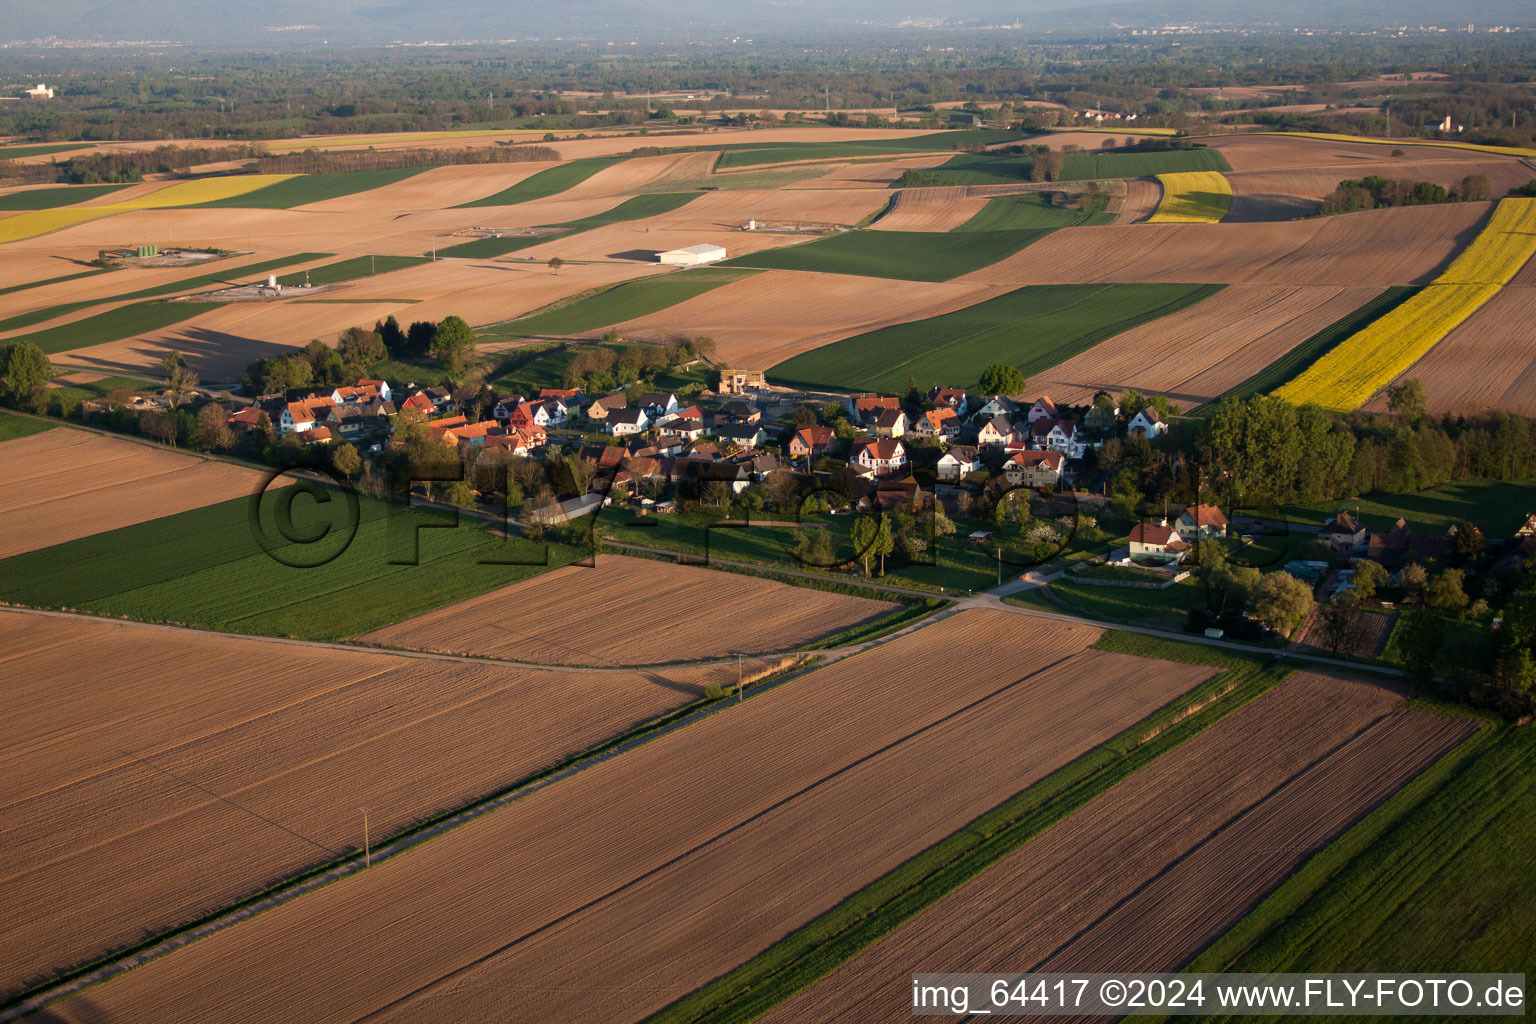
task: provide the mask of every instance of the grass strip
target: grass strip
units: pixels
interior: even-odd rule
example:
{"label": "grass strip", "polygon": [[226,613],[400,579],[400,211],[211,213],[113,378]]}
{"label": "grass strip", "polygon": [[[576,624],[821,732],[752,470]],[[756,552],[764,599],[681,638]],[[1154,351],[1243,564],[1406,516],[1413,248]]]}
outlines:
{"label": "grass strip", "polygon": [[129,186],[123,185],[88,185],[28,190],[0,196],[0,211],[35,211],[71,205],[113,193]]}
{"label": "grass strip", "polygon": [[627,155],[584,158],[560,163],[538,172],[510,187],[493,195],[454,207],[458,209],[514,205],[559,194],[606,168],[629,159]]}
{"label": "grass strip", "polygon": [[87,318],[9,340],[31,342],[48,354],[107,343],[162,329],[220,307],[220,303],[168,302],[148,301],[121,306]]}
{"label": "grass strip", "polygon": [[[975,144],[988,145],[1019,141],[1028,137],[1025,133],[988,129],[938,130],[923,135],[896,138],[817,143],[751,143],[725,146],[717,167],[723,168],[753,166],[763,164],[868,156],[897,155],[909,153],[938,152]],[[695,147],[701,149],[716,147]]]}
{"label": "grass strip", "polygon": [[18,439],[59,427],[59,423],[19,416],[12,413],[0,410],[0,442]]}
{"label": "grass strip", "polygon": [[[301,286],[307,281],[312,285],[335,284],[412,267],[430,261],[425,257],[394,255],[367,255],[344,260],[302,272],[279,276],[279,285],[290,286]],[[310,258],[316,258],[321,254],[310,254]]]}
{"label": "grass strip", "polygon": [[44,155],[88,148],[94,144],[83,142],[25,145],[0,147],[0,160],[7,160],[18,159],[31,156]]}
{"label": "grass strip", "polygon": [[[324,257],[326,253],[302,253],[241,266],[231,272],[227,270],[200,275],[165,284],[107,297],[62,304],[8,318],[0,322],[0,332],[21,329],[93,306],[156,297],[194,290],[210,285],[228,285],[252,275],[259,275],[275,269]],[[102,338],[97,341],[115,340]]]}
{"label": "grass strip", "polygon": [[412,177],[425,171],[426,166],[333,174],[308,174],[296,176],[249,192],[197,204],[195,208],[234,208],[287,209],[368,191]]}
{"label": "grass strip", "polygon": [[1220,401],[1231,398],[1241,401],[1258,394],[1270,392],[1283,386],[1344,341],[1384,314],[1400,305],[1421,290],[1421,286],[1392,286],[1363,306],[1339,319],[1264,368],[1252,377],[1221,395],[1216,401],[1206,403],[1190,415],[1203,417],[1209,415]]}
{"label": "grass strip", "polygon": [[94,269],[27,283],[0,288],[0,296],[53,284],[62,283],[110,272],[106,269]]}
{"label": "grass strip", "polygon": [[650,1024],[723,1024],[748,1021],[830,973],[858,953],[1074,811],[1283,680],[1289,669],[1267,666],[1261,658],[1110,631],[1094,648],[1222,667],[1225,671],[1026,789],[897,868],[741,966],[647,1019]]}
{"label": "grass strip", "polygon": [[502,338],[574,335],[649,315],[720,287],[752,276],[756,271],[701,268],[695,270],[654,276],[621,283],[568,305],[502,324],[481,332],[481,336]]}

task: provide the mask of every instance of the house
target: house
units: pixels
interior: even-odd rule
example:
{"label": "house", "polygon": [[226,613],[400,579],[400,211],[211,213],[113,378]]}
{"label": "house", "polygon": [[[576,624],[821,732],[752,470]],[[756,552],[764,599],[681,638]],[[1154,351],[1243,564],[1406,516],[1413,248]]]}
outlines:
{"label": "house", "polygon": [[521,395],[510,395],[502,398],[496,402],[491,411],[492,418],[500,422],[509,420],[513,412],[526,401]]}
{"label": "house", "polygon": [[853,446],[851,462],[872,472],[877,476],[883,476],[898,472],[905,472],[909,464],[904,446],[899,440],[892,438],[881,439],[858,442]]}
{"label": "house", "polygon": [[896,409],[882,409],[873,421],[873,432],[878,437],[895,438],[903,436],[906,432],[909,424],[905,412],[898,408]]}
{"label": "house", "polygon": [[960,420],[954,410],[946,407],[941,407],[923,413],[911,427],[911,433],[916,436],[925,438],[936,437],[948,440],[958,434],[960,429]]}
{"label": "house", "polygon": [[927,393],[927,400],[933,403],[937,408],[953,410],[957,416],[964,417],[967,412],[967,393],[964,389],[935,387]]}
{"label": "house", "polygon": [[678,401],[675,394],[669,393],[647,393],[640,396],[637,404],[653,422],[660,422],[678,414],[679,410]]}
{"label": "house", "polygon": [[328,428],[323,426],[317,426],[302,433],[300,439],[307,444],[330,444],[335,440],[334,436]]}
{"label": "house", "polygon": [[972,128],[978,128],[982,126],[983,120],[979,114],[967,112],[951,113],[948,117],[948,123],[952,125],[960,125]]}
{"label": "house", "polygon": [[1328,545],[1331,550],[1337,553],[1347,552],[1366,546],[1366,528],[1347,512],[1342,512],[1324,523],[1316,536],[1319,541]]}
{"label": "house", "polygon": [[668,435],[689,441],[695,441],[704,434],[703,419],[678,417],[669,421],[661,429]]}
{"label": "house", "polygon": [[425,418],[433,415],[435,408],[431,398],[422,392],[417,392],[406,399],[400,406],[402,412],[408,409],[415,411]]}
{"label": "house", "polygon": [[978,455],[976,447],[956,446],[947,451],[937,462],[937,479],[944,482],[958,482],[977,469]]}
{"label": "house", "polygon": [[754,371],[722,369],[719,389],[722,393],[732,395],[743,395],[749,392],[767,390],[767,385],[763,371]]}
{"label": "house", "polygon": [[454,415],[431,421],[426,424],[427,434],[430,439],[437,440],[447,444],[457,445],[459,438],[458,430],[469,426],[466,417],[459,415]]}
{"label": "house", "polygon": [[977,416],[989,420],[1000,416],[1005,417],[1013,417],[1017,411],[1019,405],[1006,396],[993,396],[977,410]]}
{"label": "house", "polygon": [[578,406],[584,395],[582,388],[541,388],[536,397],[540,401],[555,398],[561,399],[568,409]]}
{"label": "house", "polygon": [[994,448],[1003,448],[1015,434],[1014,429],[1011,423],[1001,415],[996,415],[982,425],[978,433],[978,444],[983,447]]}
{"label": "house", "polygon": [[325,397],[312,396],[302,401],[286,403],[279,421],[278,426],[281,438],[294,433],[302,433],[314,429],[320,420],[334,404],[330,399]]}
{"label": "house", "polygon": [[1420,563],[1429,561],[1444,562],[1454,553],[1458,526],[1453,524],[1443,536],[1415,534],[1401,517],[1387,534],[1368,534],[1365,543],[1365,557],[1388,566],[1396,566],[1411,559]]}
{"label": "house", "polygon": [[798,429],[789,441],[788,453],[791,458],[808,458],[813,462],[828,451],[836,440],[836,433],[830,426],[810,425]]}
{"label": "house", "polygon": [[547,443],[547,434],[541,427],[503,428],[501,432],[488,431],[482,443],[486,449],[497,449],[504,450],[516,455],[526,455]]}
{"label": "house", "polygon": [[917,500],[923,491],[914,477],[910,475],[900,479],[880,479],[869,493],[858,501],[857,506],[862,511],[893,511]]}
{"label": "house", "polygon": [[48,87],[43,83],[39,82],[35,87],[23,90],[23,96],[29,100],[43,100],[52,99],[55,94],[55,89]]}
{"label": "house", "polygon": [[1034,402],[1027,415],[1027,422],[1032,425],[1041,419],[1054,421],[1060,417],[1056,407],[1049,396],[1043,396]]}
{"label": "house", "polygon": [[1059,451],[1026,451],[1016,453],[1004,462],[1002,469],[1005,478],[1010,485],[1035,488],[1054,487],[1060,485],[1065,465],[1065,456]]}
{"label": "house", "polygon": [[854,416],[863,424],[867,425],[874,422],[883,411],[890,410],[899,410],[901,406],[898,398],[869,394],[853,395],[853,408]]}
{"label": "house", "polygon": [[753,448],[763,443],[768,436],[761,426],[750,423],[732,423],[714,428],[714,434],[719,440],[744,448]]}
{"label": "house", "polygon": [[331,406],[324,417],[319,420],[320,425],[326,426],[335,434],[350,440],[372,433],[388,433],[390,429],[389,417],[395,413],[395,407],[390,403],[376,398],[369,401]]}
{"label": "house", "polygon": [[1167,433],[1168,425],[1156,408],[1149,405],[1137,412],[1130,420],[1127,429],[1127,436],[1134,438],[1152,439]]}
{"label": "house", "polygon": [[714,423],[719,424],[751,424],[759,422],[762,417],[761,409],[753,402],[742,400],[732,400],[721,406],[714,414]]}
{"label": "house", "polygon": [[458,411],[459,403],[448,388],[440,386],[434,386],[424,389],[421,393],[431,401],[433,406],[433,414],[437,415],[450,414]]}
{"label": "house", "polygon": [[259,427],[261,418],[265,413],[259,406],[251,405],[240,409],[228,417],[227,424],[230,429],[237,432],[256,429]]}
{"label": "house", "polygon": [[590,444],[582,447],[578,453],[578,458],[582,461],[594,466],[600,474],[616,471],[630,455],[623,446]]}
{"label": "house", "polygon": [[1079,429],[1076,421],[1068,419],[1058,419],[1054,420],[1040,419],[1030,423],[1031,444],[1035,449],[1056,451],[1074,459],[1083,457],[1089,443]]}
{"label": "house", "polygon": [[1191,544],[1201,539],[1216,538],[1226,538],[1228,530],[1228,519],[1217,506],[1202,504],[1186,509],[1173,524],[1182,539]]}
{"label": "house", "polygon": [[585,412],[587,419],[595,424],[601,425],[608,420],[610,412],[627,408],[628,403],[627,396],[622,392],[616,392],[591,401]]}
{"label": "house", "polygon": [[1143,557],[1171,557],[1176,561],[1181,560],[1188,549],[1188,544],[1164,521],[1156,524],[1140,524],[1132,529],[1129,539],[1129,551],[1132,559]]}
{"label": "house", "polygon": [[780,468],[779,460],[772,453],[753,453],[736,458],[731,461],[748,467],[754,480],[760,482],[770,474]]}
{"label": "house", "polygon": [[602,425],[603,430],[616,436],[627,436],[644,432],[650,424],[649,418],[642,408],[622,408],[612,410]]}

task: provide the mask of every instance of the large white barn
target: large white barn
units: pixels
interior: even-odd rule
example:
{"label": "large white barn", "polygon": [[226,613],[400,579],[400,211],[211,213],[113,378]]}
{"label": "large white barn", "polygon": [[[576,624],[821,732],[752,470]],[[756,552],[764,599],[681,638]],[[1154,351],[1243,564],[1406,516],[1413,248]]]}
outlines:
{"label": "large white barn", "polygon": [[668,265],[686,266],[699,265],[725,259],[727,254],[724,247],[712,244],[700,244],[673,250],[660,252],[658,262]]}

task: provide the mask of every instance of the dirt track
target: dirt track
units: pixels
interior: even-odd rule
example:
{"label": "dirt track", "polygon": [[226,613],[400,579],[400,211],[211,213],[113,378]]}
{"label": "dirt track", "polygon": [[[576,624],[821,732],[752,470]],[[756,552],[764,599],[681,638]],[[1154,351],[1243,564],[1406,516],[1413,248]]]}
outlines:
{"label": "dirt track", "polygon": [[1394,709],[1397,695],[1372,684],[1348,682],[1309,672],[1294,676],[1276,690],[1181,745],[933,905],[820,981],[764,1015],[763,1022],[861,1022],[910,1019],[910,975],[915,971],[1173,971],[1221,932],[1324,843],[1473,730],[1474,722]]}
{"label": "dirt track", "polygon": [[[596,991],[605,1002],[572,1012],[583,1020],[632,1019],[677,997],[1072,756],[1127,726],[1208,673],[1199,666],[1167,666],[1096,653],[1073,656],[1098,633],[995,612],[968,612],[842,662],[578,774],[366,872],[212,936],[89,992],[92,1005],[123,1020],[350,1020],[387,1006],[402,1019],[561,1019],[563,1007]],[[640,964],[673,964],[636,985]],[[52,1009],[65,1020],[76,1020],[68,1000]],[[1049,711],[1067,705],[1081,710],[1065,720]]]}

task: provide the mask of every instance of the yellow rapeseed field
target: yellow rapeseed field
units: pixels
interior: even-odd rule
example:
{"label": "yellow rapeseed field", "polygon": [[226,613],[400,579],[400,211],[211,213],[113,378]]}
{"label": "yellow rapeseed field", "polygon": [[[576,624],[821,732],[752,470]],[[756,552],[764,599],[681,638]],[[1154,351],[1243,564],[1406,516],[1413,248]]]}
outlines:
{"label": "yellow rapeseed field", "polygon": [[59,230],[84,222],[134,210],[190,206],[244,194],[290,178],[295,175],[268,174],[264,175],[245,175],[200,179],[177,184],[131,200],[99,206],[81,206],[26,212],[0,221],[0,243],[11,242]]}
{"label": "yellow rapeseed field", "polygon": [[1229,212],[1233,189],[1222,173],[1214,171],[1199,171],[1161,174],[1156,175],[1163,189],[1163,197],[1149,223],[1217,223]]}
{"label": "yellow rapeseed field", "polygon": [[1382,387],[1409,368],[1500,290],[1536,252],[1536,199],[1502,199],[1485,228],[1431,285],[1331,350],[1301,374],[1275,392],[1276,396],[1296,404],[1312,403],[1340,411],[1350,411],[1365,403]]}

